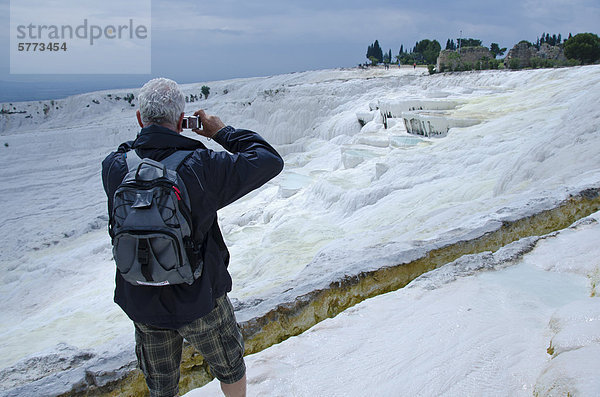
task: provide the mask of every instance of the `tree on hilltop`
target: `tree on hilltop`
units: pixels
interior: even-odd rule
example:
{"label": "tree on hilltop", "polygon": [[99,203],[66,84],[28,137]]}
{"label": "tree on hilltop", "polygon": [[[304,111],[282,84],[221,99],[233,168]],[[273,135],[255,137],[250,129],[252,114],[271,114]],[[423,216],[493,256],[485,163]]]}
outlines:
{"label": "tree on hilltop", "polygon": [[564,45],[564,52],[566,57],[570,59],[575,59],[581,62],[581,64],[592,63],[600,59],[600,37],[592,33],[580,33],[568,39]]}
{"label": "tree on hilltop", "polygon": [[383,63],[386,64],[392,63],[393,59],[392,56],[392,52],[390,48],[388,53],[387,51],[383,56]]}
{"label": "tree on hilltop", "polygon": [[491,43],[490,48],[490,52],[495,59],[499,54],[501,56],[506,52],[507,48],[500,48],[498,44],[499,43]]}
{"label": "tree on hilltop", "polygon": [[477,47],[482,46],[482,41],[477,39],[467,38],[459,38],[461,47]]}
{"label": "tree on hilltop", "polygon": [[415,47],[414,52],[420,54],[425,62],[428,64],[435,64],[441,50],[441,46],[437,40],[431,40],[425,39],[416,43]]}
{"label": "tree on hilltop", "polygon": [[557,46],[561,44],[562,42],[562,38],[561,34],[555,35],[557,34],[553,34],[552,36],[549,35],[551,34],[543,32],[541,36],[536,42],[536,48],[540,48],[542,44],[546,43],[547,44],[551,46]]}
{"label": "tree on hilltop", "polygon": [[[371,45],[369,45],[366,55],[367,59],[371,60],[374,64],[376,64],[383,61],[383,52],[379,44],[378,40],[374,40],[376,41]],[[376,59],[377,61],[378,62],[373,62],[372,58]]]}
{"label": "tree on hilltop", "polygon": [[389,61],[391,64],[392,60],[392,51],[393,50],[389,49],[388,56]]}
{"label": "tree on hilltop", "polygon": [[210,88],[208,86],[204,85],[201,87],[201,91],[202,93],[205,97],[205,99],[207,99],[209,94],[210,94]]}

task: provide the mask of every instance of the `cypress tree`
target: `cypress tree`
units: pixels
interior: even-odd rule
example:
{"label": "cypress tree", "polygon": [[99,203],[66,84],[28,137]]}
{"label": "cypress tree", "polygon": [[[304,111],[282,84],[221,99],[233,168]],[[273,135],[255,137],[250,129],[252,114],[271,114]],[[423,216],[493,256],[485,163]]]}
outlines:
{"label": "cypress tree", "polygon": [[383,60],[383,52],[379,44],[378,40],[375,40],[374,44],[368,46],[366,57],[369,59],[372,57],[377,58],[378,62],[382,62]]}
{"label": "cypress tree", "polygon": [[456,46],[453,39],[447,39],[447,41],[445,49],[448,50],[456,50]]}
{"label": "cypress tree", "polygon": [[383,60],[383,52],[378,42],[378,40],[376,40],[374,44],[374,51],[375,55],[374,55],[381,63]]}

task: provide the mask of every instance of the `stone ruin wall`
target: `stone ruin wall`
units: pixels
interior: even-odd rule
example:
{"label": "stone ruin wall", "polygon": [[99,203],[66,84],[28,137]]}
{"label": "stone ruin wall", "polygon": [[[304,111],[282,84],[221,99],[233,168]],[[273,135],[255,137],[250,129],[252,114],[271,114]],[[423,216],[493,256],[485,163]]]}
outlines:
{"label": "stone ruin wall", "polygon": [[505,61],[505,65],[509,64],[511,59],[519,59],[520,63],[520,67],[527,67],[531,66],[531,59],[535,58],[565,61],[566,59],[563,50],[560,46],[551,46],[545,42],[541,45],[539,50],[529,42],[520,42],[511,49],[506,56]]}
{"label": "stone ruin wall", "polygon": [[441,66],[444,65],[447,71],[456,69],[458,65],[466,63],[474,64],[484,58],[492,59],[493,57],[488,48],[480,46],[481,47],[462,47],[460,54],[456,51],[450,50],[442,50],[438,57],[436,65],[436,70],[441,72]]}

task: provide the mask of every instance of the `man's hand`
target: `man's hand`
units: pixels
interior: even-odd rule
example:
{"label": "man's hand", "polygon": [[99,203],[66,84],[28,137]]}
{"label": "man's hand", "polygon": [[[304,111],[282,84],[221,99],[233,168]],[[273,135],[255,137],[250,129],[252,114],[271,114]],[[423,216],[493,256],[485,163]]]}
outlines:
{"label": "man's hand", "polygon": [[212,115],[207,115],[202,109],[195,111],[194,116],[198,116],[200,120],[202,128],[198,129],[193,129],[191,130],[200,135],[204,136],[208,138],[212,138],[217,132],[226,125],[216,116]]}

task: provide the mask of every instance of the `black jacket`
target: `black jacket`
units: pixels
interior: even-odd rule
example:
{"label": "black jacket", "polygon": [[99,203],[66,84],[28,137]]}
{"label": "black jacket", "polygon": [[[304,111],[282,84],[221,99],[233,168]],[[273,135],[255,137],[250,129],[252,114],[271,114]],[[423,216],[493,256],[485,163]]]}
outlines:
{"label": "black jacket", "polygon": [[165,328],[178,328],[206,314],[215,307],[215,299],[230,291],[232,286],[232,281],[227,269],[229,262],[229,254],[217,222],[217,211],[265,183],[280,173],[283,167],[283,161],[278,153],[262,138],[256,133],[248,130],[237,130],[229,126],[220,131],[212,138],[227,150],[217,152],[207,149],[201,142],[186,137],[164,127],[152,125],[142,129],[135,140],[121,144],[117,150],[106,157],[102,164],[102,177],[105,191],[108,197],[108,208],[110,216],[114,192],[127,172],[125,153],[132,147],[142,159],[147,157],[160,161],[177,150],[196,150],[179,166],[178,171],[188,191],[191,202],[192,222],[197,242],[202,244],[204,259],[203,274],[192,285],[184,284],[159,287],[135,286],[127,282],[116,271],[116,286],[114,300],[133,321]]}

